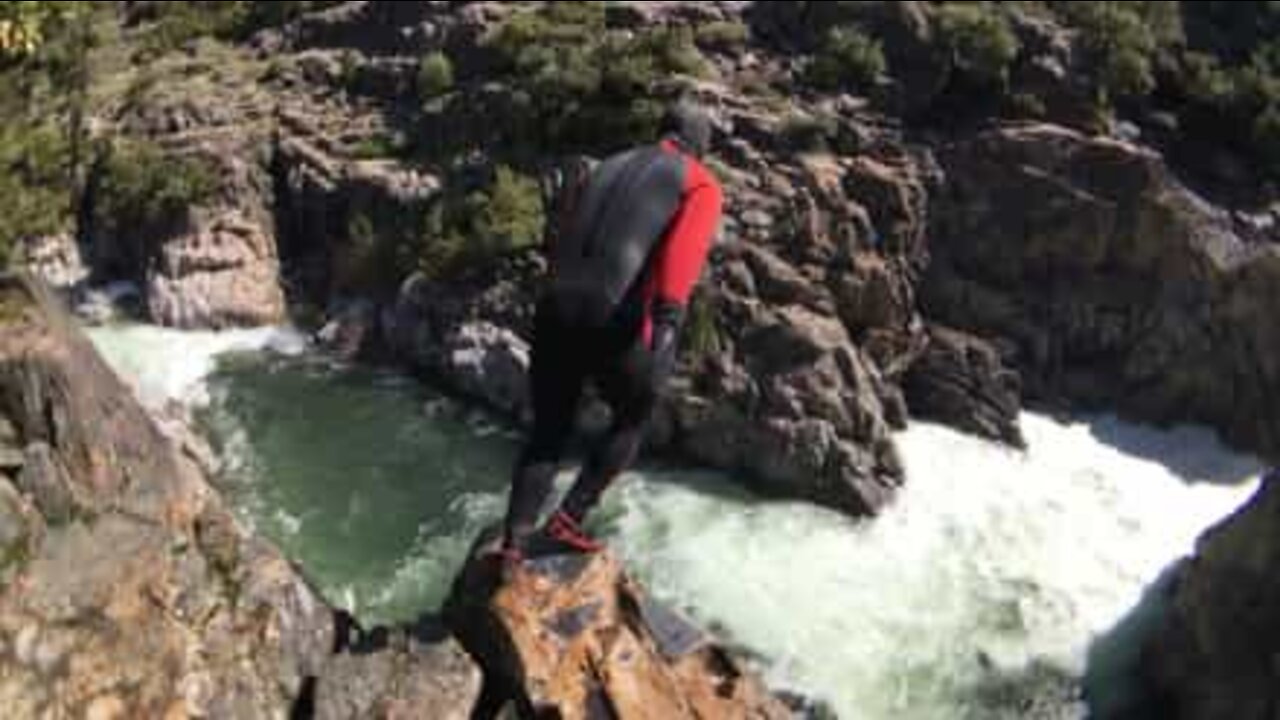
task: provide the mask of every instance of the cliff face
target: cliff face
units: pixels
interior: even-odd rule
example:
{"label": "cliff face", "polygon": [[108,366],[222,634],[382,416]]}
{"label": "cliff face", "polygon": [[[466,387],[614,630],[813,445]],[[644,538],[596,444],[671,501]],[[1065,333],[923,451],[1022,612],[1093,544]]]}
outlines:
{"label": "cliff face", "polygon": [[1169,619],[1144,650],[1143,666],[1169,717],[1212,720],[1229,718],[1263,720],[1275,717],[1280,704],[1280,669],[1276,661],[1280,648],[1280,583],[1275,572],[1280,566],[1280,475],[1273,475],[1244,507],[1201,537],[1194,557],[1183,566],[1176,584]]}
{"label": "cliff face", "polygon": [[[479,690],[479,673],[453,644],[406,641],[385,649],[353,652],[332,611],[279,552],[243,532],[179,438],[165,435],[100,359],[69,318],[39,285],[8,276],[0,278],[0,633],[0,703],[12,717],[283,717],[292,711],[311,711],[322,717],[366,717],[435,702],[445,717],[466,717]],[[401,668],[400,675],[432,677],[432,682],[396,682],[396,674],[371,671],[388,663]]]}
{"label": "cliff face", "polygon": [[[1275,218],[1217,210],[1186,191],[1151,147],[1113,138],[1090,102],[1090,52],[1055,16],[1015,9],[974,12],[919,3],[804,4],[626,3],[574,10],[495,3],[341,3],[312,5],[284,24],[226,44],[195,44],[155,60],[126,102],[106,104],[105,126],[216,168],[217,186],[180,225],[136,252],[119,232],[96,233],[87,256],[95,273],[136,277],[152,321],[187,326],[273,322],[283,315],[283,292],[323,307],[334,349],[351,354],[389,348],[403,361],[516,417],[525,413],[530,313],[544,267],[536,248],[536,201],[518,182],[497,202],[497,169],[532,178],[567,153],[606,151],[643,127],[652,103],[684,91],[714,107],[718,126],[713,168],[727,188],[728,208],[711,269],[699,292],[680,381],[654,427],[652,442],[749,479],[764,492],[812,500],[860,515],[882,508],[904,479],[891,433],[915,415],[1016,445],[1022,393],[1046,402],[1116,408],[1155,421],[1191,420],[1211,424],[1244,448],[1277,452],[1277,419],[1262,399],[1277,377],[1272,295]],[[830,36],[834,26],[879,39],[887,70],[861,84],[846,76],[861,67]],[[982,79],[967,42],[985,39],[1010,47],[1003,90]],[[84,275],[54,252],[33,252],[38,265],[60,278]],[[599,53],[625,53],[634,63],[621,78],[602,72]],[[1139,115],[1147,139],[1161,142],[1160,123]],[[1001,94],[1044,106],[1035,111],[996,102]],[[822,79],[823,62],[847,63],[833,78]],[[999,126],[996,116],[1046,119]]]}
{"label": "cliff face", "polygon": [[945,191],[935,198],[931,241],[933,259],[923,290],[927,315],[998,339],[1009,362],[1024,370],[1025,387],[1031,397],[1093,408],[1114,408],[1155,423],[1196,422],[1214,426],[1237,446],[1280,456],[1280,411],[1272,400],[1280,382],[1280,268],[1280,244],[1251,240],[1236,231],[1231,215],[1201,200],[1179,183],[1157,153],[1134,144],[1088,136],[1056,126],[1030,125],[993,130],[944,148],[938,155],[949,179]]}

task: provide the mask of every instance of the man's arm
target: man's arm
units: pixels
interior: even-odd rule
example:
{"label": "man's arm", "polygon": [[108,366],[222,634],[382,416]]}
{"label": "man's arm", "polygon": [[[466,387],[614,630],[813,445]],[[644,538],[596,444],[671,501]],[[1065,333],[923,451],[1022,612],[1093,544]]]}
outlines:
{"label": "man's arm", "polygon": [[651,382],[659,388],[675,364],[676,346],[685,306],[692,291],[702,273],[722,213],[723,197],[719,184],[700,166],[691,163],[690,189],[660,251],[654,271],[653,293],[646,323],[649,345],[653,358]]}
{"label": "man's arm", "polygon": [[655,282],[654,303],[684,307],[703,270],[722,213],[723,195],[718,183],[702,170],[707,177],[693,187],[688,194],[663,246],[655,268]]}

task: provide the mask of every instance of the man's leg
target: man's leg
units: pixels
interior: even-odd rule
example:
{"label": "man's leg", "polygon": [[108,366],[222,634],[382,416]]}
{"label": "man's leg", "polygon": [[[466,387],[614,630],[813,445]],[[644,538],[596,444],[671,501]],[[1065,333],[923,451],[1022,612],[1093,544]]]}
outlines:
{"label": "man's leg", "polygon": [[599,501],[604,492],[618,475],[633,463],[638,453],[648,421],[656,404],[659,389],[652,374],[652,359],[641,341],[600,377],[600,388],[613,413],[613,421],[605,436],[590,451],[574,484],[561,503],[559,514],[561,521],[568,520],[572,529],[576,529]]}
{"label": "man's leg", "polygon": [[574,341],[547,308],[539,307],[530,371],[530,381],[534,419],[533,429],[520,455],[513,473],[508,509],[504,525],[504,548],[518,547],[534,530],[541,510],[552,489],[559,462],[572,432],[584,379],[580,362],[575,361],[570,343]]}

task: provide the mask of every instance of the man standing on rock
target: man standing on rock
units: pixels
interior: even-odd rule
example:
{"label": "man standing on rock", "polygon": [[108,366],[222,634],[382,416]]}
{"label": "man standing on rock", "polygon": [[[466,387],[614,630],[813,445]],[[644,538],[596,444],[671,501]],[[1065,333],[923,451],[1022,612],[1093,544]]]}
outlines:
{"label": "man standing on rock", "polygon": [[[537,308],[530,376],[535,424],[514,471],[502,545],[503,557],[511,562],[539,550],[594,552],[602,547],[582,530],[582,522],[614,478],[635,459],[646,425],[675,361],[677,340],[687,300],[704,267],[721,214],[723,197],[720,185],[699,160],[709,147],[712,127],[705,110],[683,102],[670,109],[663,121],[661,141],[611,156],[562,191],[550,259],[550,279]],[[593,381],[612,411],[612,425],[587,456],[575,483],[542,529],[534,529],[575,425],[578,404],[587,380]]]}

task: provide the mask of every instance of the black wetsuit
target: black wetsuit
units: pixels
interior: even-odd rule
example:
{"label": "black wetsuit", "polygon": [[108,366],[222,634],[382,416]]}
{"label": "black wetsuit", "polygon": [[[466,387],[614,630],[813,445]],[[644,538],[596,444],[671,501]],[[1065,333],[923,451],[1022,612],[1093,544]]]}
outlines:
{"label": "black wetsuit", "polygon": [[530,378],[535,424],[515,471],[507,523],[507,537],[529,531],[539,514],[572,431],[585,383],[592,380],[611,409],[614,420],[605,438],[589,454],[578,478],[560,509],[579,523],[616,475],[633,461],[665,376],[673,362],[680,312],[704,265],[722,203],[720,187],[702,165],[668,141],[613,156],[600,163],[580,190],[551,251],[551,281],[538,307]]}

